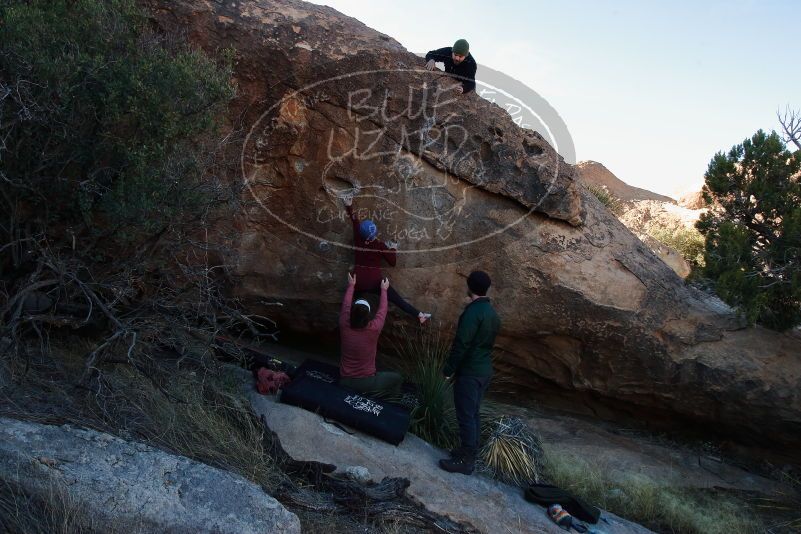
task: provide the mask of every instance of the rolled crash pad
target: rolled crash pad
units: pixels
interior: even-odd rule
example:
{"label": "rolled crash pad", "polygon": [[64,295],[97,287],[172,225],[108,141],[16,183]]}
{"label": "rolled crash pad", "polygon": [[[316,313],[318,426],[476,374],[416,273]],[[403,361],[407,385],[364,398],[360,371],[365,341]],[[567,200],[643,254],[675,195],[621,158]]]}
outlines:
{"label": "rolled crash pad", "polygon": [[340,377],[339,368],[334,365],[310,359],[306,359],[291,375],[293,379],[297,379],[303,376],[308,376],[314,379],[327,383],[337,384]]}
{"label": "rolled crash pad", "polygon": [[307,360],[297,370],[291,383],[285,386],[281,391],[280,402],[292,405],[314,412],[397,446],[402,441],[410,425],[410,412],[402,407],[356,392],[337,383],[339,373],[337,368],[324,363]]}

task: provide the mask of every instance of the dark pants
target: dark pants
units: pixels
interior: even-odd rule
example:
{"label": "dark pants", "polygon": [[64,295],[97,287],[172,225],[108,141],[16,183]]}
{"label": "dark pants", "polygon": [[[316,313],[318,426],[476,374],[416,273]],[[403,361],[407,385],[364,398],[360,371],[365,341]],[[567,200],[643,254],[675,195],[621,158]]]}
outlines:
{"label": "dark pants", "polygon": [[473,458],[477,455],[481,434],[480,417],[480,402],[491,380],[491,376],[482,377],[470,376],[457,376],[453,387],[455,410],[458,424],[462,450]]}
{"label": "dark pants", "polygon": [[[418,317],[420,311],[406,301],[404,299],[391,285],[387,291],[388,301],[393,303],[406,313],[416,318]],[[380,287],[375,289],[365,290],[366,292],[380,295]]]}

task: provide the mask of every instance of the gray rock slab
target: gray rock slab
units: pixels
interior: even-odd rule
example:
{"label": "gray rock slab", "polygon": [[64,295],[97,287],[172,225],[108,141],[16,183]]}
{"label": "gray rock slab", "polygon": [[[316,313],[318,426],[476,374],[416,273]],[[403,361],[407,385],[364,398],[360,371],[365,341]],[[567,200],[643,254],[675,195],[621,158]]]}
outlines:
{"label": "gray rock slab", "polygon": [[[305,410],[277,402],[275,396],[264,396],[255,391],[246,372],[243,376],[246,392],[256,413],[264,416],[270,429],[277,433],[284,450],[296,460],[323,462],[336,465],[339,471],[344,472],[356,466],[367,468],[373,481],[379,481],[385,477],[404,477],[410,480],[409,495],[429,510],[486,533],[564,533],[546,517],[544,508],[525,501],[522,490],[479,475],[469,476],[444,472],[437,465],[438,460],[446,456],[444,452],[411,434],[397,447],[358,432],[351,435],[333,425],[327,423],[319,416]],[[598,523],[598,532],[609,534],[640,534],[652,531],[608,513],[603,514],[607,522]]]}
{"label": "gray rock slab", "polygon": [[51,426],[0,417],[0,478],[14,483],[32,495],[46,498],[55,486],[63,487],[73,501],[88,513],[99,531],[133,532],[160,532],[178,534],[198,534],[300,533],[299,519],[255,484],[237,475],[180,456],[172,455],[138,442],[128,442],[108,434],[69,426]]}

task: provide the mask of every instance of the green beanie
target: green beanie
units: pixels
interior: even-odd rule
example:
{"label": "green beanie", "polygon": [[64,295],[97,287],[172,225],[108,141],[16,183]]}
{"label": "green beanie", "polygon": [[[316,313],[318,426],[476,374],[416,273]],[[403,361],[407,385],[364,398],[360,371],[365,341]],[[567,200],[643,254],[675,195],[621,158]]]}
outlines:
{"label": "green beanie", "polygon": [[454,44],[451,51],[455,54],[462,55],[466,56],[469,51],[469,46],[468,42],[464,39],[458,39]]}

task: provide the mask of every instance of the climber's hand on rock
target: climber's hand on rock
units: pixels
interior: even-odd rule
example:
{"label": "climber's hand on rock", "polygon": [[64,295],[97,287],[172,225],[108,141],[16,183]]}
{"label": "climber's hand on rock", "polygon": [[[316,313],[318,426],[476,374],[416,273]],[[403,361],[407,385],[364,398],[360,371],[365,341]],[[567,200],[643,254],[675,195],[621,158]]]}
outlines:
{"label": "climber's hand on rock", "polygon": [[432,59],[430,60],[428,60],[425,67],[426,67],[426,69],[430,71],[434,70],[436,61]]}
{"label": "climber's hand on rock", "polygon": [[389,288],[390,284],[389,279],[385,277],[385,278],[382,279],[381,284],[381,288],[382,290],[386,290]]}
{"label": "climber's hand on rock", "polygon": [[356,275],[349,272],[348,273],[348,283],[350,286],[354,286],[356,282]]}
{"label": "climber's hand on rock", "polygon": [[353,201],[353,197],[350,195],[343,197],[344,206],[348,207],[352,206]]}

